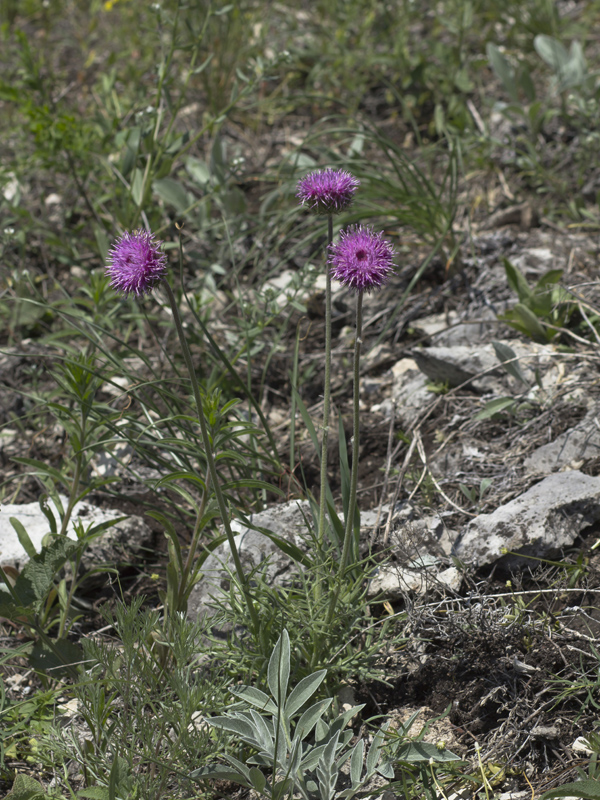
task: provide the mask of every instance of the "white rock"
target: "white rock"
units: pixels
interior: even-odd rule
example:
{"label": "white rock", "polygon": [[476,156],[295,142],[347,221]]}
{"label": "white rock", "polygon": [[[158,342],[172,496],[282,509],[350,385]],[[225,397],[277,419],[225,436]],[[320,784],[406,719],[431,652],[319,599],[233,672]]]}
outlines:
{"label": "white rock", "polygon": [[368,594],[369,598],[382,595],[387,599],[398,599],[408,592],[420,594],[446,586],[456,591],[460,588],[462,577],[460,572],[455,566],[438,572],[436,566],[437,558],[425,553],[420,559],[420,564],[414,564],[413,568],[387,564],[380,567],[376,575],[369,584]]}
{"label": "white rock", "polygon": [[592,755],[593,752],[589,746],[588,740],[584,736],[580,736],[573,742],[572,747],[573,752],[583,755],[588,756]]}
{"label": "white rock", "polygon": [[579,424],[561,434],[553,441],[539,447],[524,461],[524,467],[529,474],[549,474],[577,462],[581,465],[586,461],[597,458],[600,454],[600,426],[598,422],[600,414],[600,407],[595,407]]}
{"label": "white rock", "polygon": [[[453,554],[465,562],[478,566],[490,564],[504,555],[503,550],[541,558],[550,556],[563,547],[571,544],[582,530],[600,520],[600,477],[592,477],[575,470],[551,475],[518,497],[489,514],[481,514],[469,523],[454,542]],[[507,556],[509,562],[520,562],[524,559]]]}
{"label": "white rock", "polygon": [[437,577],[437,581],[447,586],[454,591],[459,591],[462,581],[462,574],[456,567],[452,566],[438,573]]}
{"label": "white rock", "polygon": [[[245,573],[259,567],[263,570],[266,581],[273,584],[283,584],[291,578],[298,568],[269,537],[253,528],[246,527],[242,522],[234,520],[231,525],[236,545]],[[188,612],[191,617],[201,618],[214,615],[214,603],[226,604],[229,593],[230,573],[236,573],[229,545],[226,541],[208,557],[203,566],[203,576],[193,588],[189,598]],[[250,516],[249,521],[254,526],[268,530],[277,536],[301,548],[306,548],[307,528],[305,518],[311,520],[310,504],[306,501],[292,501],[285,504],[277,505]]]}
{"label": "white rock", "polygon": [[[11,517],[16,519],[23,525],[37,552],[41,550],[44,537],[50,533],[49,522],[41,510],[39,504],[34,502],[27,504],[11,504],[3,505],[0,510],[0,565],[20,568],[30,559],[20,543],[15,530],[10,522]],[[91,544],[89,553],[90,559],[96,559],[102,563],[110,559],[106,546],[115,544],[117,540],[133,551],[137,550],[150,535],[150,531],[140,517],[129,517],[108,530]],[[69,538],[77,540],[74,525],[79,520],[87,528],[100,523],[116,519],[123,516],[121,512],[111,509],[100,509],[85,501],[80,501],[74,508],[66,533]],[[53,501],[49,500],[48,505],[60,527],[60,516]],[[66,497],[61,496],[61,501],[65,509],[68,502]]]}
{"label": "white rock", "polygon": [[399,361],[391,368],[392,378],[392,398],[385,400],[381,403],[372,407],[370,411],[389,416],[394,405],[396,409],[396,417],[402,426],[406,428],[416,421],[435,397],[427,388],[428,380],[421,372],[413,359],[404,358]]}

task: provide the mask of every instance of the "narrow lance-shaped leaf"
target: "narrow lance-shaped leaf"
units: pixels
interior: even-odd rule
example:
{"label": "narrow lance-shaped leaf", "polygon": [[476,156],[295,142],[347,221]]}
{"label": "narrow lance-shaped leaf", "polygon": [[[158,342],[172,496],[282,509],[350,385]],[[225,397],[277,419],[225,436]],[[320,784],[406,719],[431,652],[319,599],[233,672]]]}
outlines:
{"label": "narrow lance-shaped leaf", "polygon": [[291,692],[285,705],[285,714],[288,719],[292,719],[294,715],[315,692],[325,678],[327,671],[324,669],[303,678],[294,688]]}
{"label": "narrow lance-shaped leaf", "polygon": [[301,740],[305,739],[321,719],[323,715],[332,702],[332,698],[327,698],[316,703],[307,709],[302,715],[298,721],[295,731],[295,735],[300,737]]}
{"label": "narrow lance-shaped leaf", "polygon": [[263,711],[270,714],[277,714],[277,708],[272,699],[265,693],[253,686],[241,686],[239,687],[230,687],[230,692],[235,696]]}
{"label": "narrow lance-shaped leaf", "polygon": [[274,753],[274,745],[273,738],[265,721],[258,712],[254,710],[250,710],[250,714],[253,722],[256,739],[260,742],[261,749],[265,751],[268,755],[272,757]]}
{"label": "narrow lance-shaped leaf", "polygon": [[381,749],[383,746],[385,739],[385,734],[389,726],[389,720],[377,731],[373,738],[371,746],[367,755],[366,764],[366,770],[367,778],[371,776],[375,771],[379,758]]}
{"label": "narrow lance-shaped leaf", "polygon": [[504,368],[507,372],[528,387],[529,383],[521,369],[517,355],[511,347],[499,341],[492,342],[497,358],[501,361]]}
{"label": "narrow lance-shaped leaf", "polygon": [[339,730],[327,744],[324,749],[321,757],[317,766],[317,775],[321,800],[330,800],[333,796],[337,777],[337,773],[334,768],[335,757],[339,738]]}
{"label": "narrow lance-shaped leaf", "polygon": [[195,780],[208,779],[226,780],[237,783],[247,788],[252,788],[254,785],[248,773],[248,777],[229,766],[220,764],[212,764],[193,771],[190,775],[190,778]]}
{"label": "narrow lance-shaped leaf", "polygon": [[350,766],[350,776],[353,789],[360,784],[363,764],[364,750],[364,742],[361,738],[353,748]]}
{"label": "narrow lance-shaped leaf", "polygon": [[10,517],[9,520],[17,535],[19,541],[29,558],[34,558],[37,552],[25,528],[18,518]]}
{"label": "narrow lance-shaped leaf", "polygon": [[257,741],[253,727],[248,721],[243,719],[223,716],[224,717],[214,717],[207,719],[208,723],[215,728],[239,735],[246,741],[260,746],[260,742]]}
{"label": "narrow lance-shaped leaf", "polygon": [[290,645],[288,631],[284,629],[274,649],[269,662],[267,674],[268,685],[272,695],[280,707],[284,705],[290,671]]}

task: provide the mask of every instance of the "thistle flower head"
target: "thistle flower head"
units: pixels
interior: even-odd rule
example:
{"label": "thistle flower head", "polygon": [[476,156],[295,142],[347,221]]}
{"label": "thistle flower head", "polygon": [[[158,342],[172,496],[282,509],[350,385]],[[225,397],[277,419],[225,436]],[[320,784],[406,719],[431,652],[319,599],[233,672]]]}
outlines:
{"label": "thistle flower head", "polygon": [[382,233],[377,233],[368,227],[352,226],[340,232],[340,240],[330,245],[330,255],[328,261],[331,268],[331,277],[357,292],[368,292],[383,287],[393,273],[395,252],[390,242],[384,239]]}
{"label": "thistle flower head", "polygon": [[109,252],[109,262],[106,267],[106,274],[110,279],[111,286],[118,291],[126,295],[133,294],[140,297],[151,292],[163,280],[167,266],[167,259],[161,248],[162,242],[156,240],[153,234],[140,229],[132,233],[126,232],[113,244]]}
{"label": "thistle flower head", "polygon": [[339,213],[351,204],[355,192],[360,182],[350,172],[328,168],[310,173],[298,182],[296,195],[300,200],[301,204],[308,207],[317,214],[332,214]]}

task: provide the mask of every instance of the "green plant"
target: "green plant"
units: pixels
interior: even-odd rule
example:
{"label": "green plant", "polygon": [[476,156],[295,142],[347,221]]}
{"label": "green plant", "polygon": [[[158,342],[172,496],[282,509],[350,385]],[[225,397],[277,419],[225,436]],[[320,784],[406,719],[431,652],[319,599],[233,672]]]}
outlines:
{"label": "green plant", "polygon": [[[7,769],[7,759],[34,760],[40,749],[39,737],[47,735],[55,723],[57,712],[57,700],[62,687],[36,692],[30,697],[20,701],[10,700],[7,696],[5,683],[0,676],[0,775]],[[7,649],[4,653],[0,664],[5,665],[10,661],[27,655],[28,645],[21,645],[20,647]]]}
{"label": "green plant", "polygon": [[514,307],[498,317],[512,327],[537,342],[546,343],[555,338],[561,328],[566,328],[576,307],[569,292],[559,285],[563,270],[549,270],[531,287],[522,274],[508,259],[503,259],[509,285],[518,296],[519,301]]}
{"label": "green plant", "polygon": [[[519,119],[526,124],[529,137],[528,142],[533,150],[533,144],[545,125],[559,112],[540,100],[536,99],[536,91],[527,62],[519,63],[515,69],[497,45],[489,42],[486,47],[487,56],[491,67],[503,86],[510,99],[509,104],[503,103],[495,104],[501,113],[510,119]],[[527,103],[523,105],[523,97]]]}
{"label": "green plant", "polygon": [[[522,53],[514,67],[509,55],[492,42],[488,42],[486,49],[488,60],[509,98],[509,103],[497,102],[494,107],[510,120],[525,125],[526,134],[515,135],[516,155],[515,161],[520,170],[531,178],[536,186],[546,192],[554,190],[558,194],[567,187],[580,189],[585,181],[587,172],[597,156],[599,143],[597,134],[599,99],[596,75],[589,70],[582,48],[577,40],[573,40],[568,51],[557,36],[540,31],[533,39],[533,46],[538,55],[553,71],[544,93],[540,94],[536,88],[534,66]],[[578,146],[573,155],[575,181],[564,176],[555,168],[561,151],[547,145],[549,139],[552,144],[551,122],[559,116],[563,125],[578,136]],[[577,221],[584,220],[584,224],[597,225],[596,216],[579,197],[567,200],[566,206],[569,212]]]}
{"label": "green plant", "polygon": [[[554,708],[569,699],[575,699],[580,705],[579,717],[591,707],[596,711],[600,708],[600,704],[597,698],[600,687],[600,653],[594,645],[590,643],[591,655],[585,662],[582,655],[580,659],[580,670],[576,678],[572,679],[564,678],[550,678],[550,684],[559,689],[556,695]],[[598,741],[597,735],[594,741]]]}
{"label": "green plant", "polygon": [[[53,769],[61,795],[80,798],[142,798],[150,800],[176,796],[189,790],[188,772],[197,765],[213,758],[219,744],[204,721],[205,716],[218,710],[226,700],[225,678],[207,662],[198,646],[206,632],[205,627],[179,616],[171,622],[171,639],[160,635],[161,626],[158,612],[143,608],[144,598],[139,596],[129,606],[118,602],[112,610],[102,608],[102,617],[111,635],[100,635],[84,640],[82,668],[71,685],[61,687],[62,695],[69,697],[71,707],[76,707],[76,721],[39,735],[37,759]],[[84,787],[75,791],[70,785],[74,763]],[[163,669],[165,648],[169,649],[168,670]]]}
{"label": "green plant", "polygon": [[[224,755],[227,764],[212,764],[192,772],[191,777],[196,780],[219,779],[231,780],[268,798],[293,797],[297,792],[306,800],[319,797],[323,800],[369,795],[369,783],[377,774],[389,780],[395,776],[393,765],[398,763],[410,771],[417,765],[444,763],[459,760],[443,746],[406,741],[405,734],[411,727],[417,715],[413,715],[403,729],[391,735],[386,722],[376,731],[368,750],[362,737],[349,746],[355,735],[347,726],[364,706],[354,706],[327,723],[326,718],[332,703],[331,698],[320,700],[305,708],[325,678],[325,669],[304,677],[288,694],[291,653],[289,635],[284,629],[271,655],[267,672],[268,694],[252,686],[233,686],[230,691],[238,700],[229,709],[226,715],[209,719],[210,725],[233,736],[251,747],[256,753],[244,761],[230,755]],[[342,768],[348,761],[350,786],[345,788]]]}
{"label": "green plant", "polygon": [[508,414],[514,417],[517,421],[521,418],[535,406],[535,401],[532,396],[534,391],[542,392],[542,385],[540,377],[536,370],[537,385],[533,388],[521,368],[518,357],[511,347],[502,342],[496,341],[491,343],[504,370],[520,384],[525,387],[522,393],[515,395],[503,396],[486,402],[482,410],[478,412],[475,418],[481,420],[497,417],[502,414]]}
{"label": "green plant", "polygon": [[471,503],[478,508],[480,507],[483,499],[483,497],[492,484],[492,480],[488,478],[483,478],[480,482],[479,487],[469,486],[463,483],[459,484],[460,490]]}
{"label": "green plant", "polygon": [[[81,355],[77,358],[67,359],[54,372],[53,376],[64,398],[45,401],[45,405],[64,430],[68,446],[65,459],[57,468],[31,458],[15,458],[17,462],[29,467],[45,489],[40,501],[40,507],[48,521],[48,534],[38,554],[23,524],[17,518],[10,518],[20,542],[30,560],[20,572],[8,566],[0,570],[7,590],[0,592],[0,607],[5,617],[27,623],[39,637],[30,654],[31,663],[39,669],[67,668],[72,675],[76,669],[70,665],[78,662],[79,649],[66,638],[74,621],[73,606],[76,593],[84,580],[96,572],[111,571],[102,564],[81,575],[82,560],[90,544],[124,517],[97,523],[86,524],[83,518],[72,519],[75,506],[90,493],[111,483],[114,477],[90,477],[90,463],[104,434],[103,427],[96,424],[99,413],[96,395],[100,386],[93,356]],[[47,635],[56,623],[57,627],[54,641]],[[67,532],[71,524],[75,533],[75,540],[68,537]],[[68,491],[66,505],[60,493],[60,489]],[[62,573],[67,564],[69,568],[67,574]],[[47,499],[52,499],[53,510]]]}

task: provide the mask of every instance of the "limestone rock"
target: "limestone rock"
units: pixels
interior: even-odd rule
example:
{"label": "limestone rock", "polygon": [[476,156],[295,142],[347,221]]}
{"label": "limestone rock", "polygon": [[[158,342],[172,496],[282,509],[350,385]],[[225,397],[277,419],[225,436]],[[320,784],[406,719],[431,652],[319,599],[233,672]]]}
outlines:
{"label": "limestone rock", "polygon": [[431,402],[435,400],[435,396],[427,389],[428,379],[419,369],[414,359],[404,358],[399,361],[391,368],[392,378],[392,396],[381,403],[371,407],[371,413],[380,413],[387,417],[391,416],[393,405],[396,409],[396,418],[404,428],[408,428],[416,422]]}
{"label": "limestone rock", "polygon": [[594,408],[579,424],[566,431],[551,442],[537,448],[524,462],[524,467],[529,474],[548,474],[559,470],[566,466],[573,465],[581,466],[583,462],[600,457],[600,428],[598,421],[599,408]]}
{"label": "limestone rock", "polygon": [[[546,478],[523,494],[489,514],[481,514],[470,522],[461,533],[453,545],[453,554],[463,561],[478,567],[492,563],[504,555],[503,550],[541,558],[550,557],[563,547],[571,544],[580,532],[600,519],[600,477],[592,477],[575,470],[554,474]],[[506,556],[506,561],[511,564],[523,562],[518,556]]]}
{"label": "limestone rock", "polygon": [[[50,532],[49,522],[37,502],[25,504],[5,504],[0,510],[0,565],[21,568],[29,559],[10,521],[11,516],[16,518],[25,528],[37,552],[41,551],[43,538]],[[106,530],[90,544],[83,558],[83,569],[87,570],[104,563],[112,563],[122,559],[124,553],[130,554],[138,551],[152,536],[150,529],[140,517],[129,516]],[[86,528],[124,516],[120,511],[113,509],[100,509],[84,499],[75,505],[66,533],[68,537],[76,541],[75,523],[81,520]],[[59,513],[53,501],[49,500],[48,505],[59,526]],[[67,504],[67,498],[60,496],[64,508]]]}
{"label": "limestone rock", "polygon": [[457,592],[460,587],[462,577],[459,570],[455,567],[439,570],[435,563],[437,559],[426,554],[422,558],[423,564],[413,563],[412,568],[406,568],[398,565],[388,564],[381,567],[376,575],[370,583],[367,595],[369,598],[382,597],[388,600],[396,600],[401,598],[407,593],[414,593],[423,595],[431,591],[449,589]]}
{"label": "limestone rock", "polygon": [[[239,521],[232,521],[235,542],[245,573],[261,567],[268,584],[281,585],[290,580],[297,568],[290,558],[266,535],[246,526]],[[230,574],[235,572],[229,543],[225,542],[207,558],[203,567],[203,576],[192,590],[188,603],[188,615],[198,619],[214,615],[216,603],[226,603],[230,585]],[[288,503],[274,506],[249,517],[252,526],[268,530],[300,548],[304,548],[307,528],[305,519],[312,519],[308,501],[293,501]]]}

